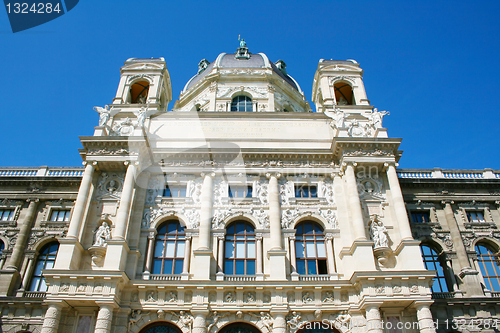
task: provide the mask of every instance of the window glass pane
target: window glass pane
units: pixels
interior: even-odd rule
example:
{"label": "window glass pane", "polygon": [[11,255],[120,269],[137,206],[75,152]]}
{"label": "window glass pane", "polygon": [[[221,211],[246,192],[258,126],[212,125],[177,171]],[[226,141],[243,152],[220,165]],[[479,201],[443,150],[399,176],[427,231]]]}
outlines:
{"label": "window glass pane", "polygon": [[306,245],[306,254],[308,258],[314,258],[316,257],[316,253],[314,243],[312,242],[307,242]]}
{"label": "window glass pane", "polygon": [[305,260],[297,260],[297,273],[301,275],[305,275],[306,273],[305,264]]}
{"label": "window glass pane", "polygon": [[317,196],[317,187],[315,186],[310,186],[310,194],[311,198],[316,198]]}
{"label": "window glass pane", "polygon": [[35,275],[41,275],[41,271],[44,267],[44,261],[37,261],[34,272]]}
{"label": "window glass pane", "polygon": [[54,262],[52,261],[47,261],[44,269],[52,269],[54,266]]}
{"label": "window glass pane", "polygon": [[59,222],[64,220],[64,211],[58,211],[58,216],[57,221],[59,221]]}
{"label": "window glass pane", "polygon": [[152,274],[161,274],[161,268],[162,260],[158,259],[155,259],[153,263],[153,270]]}
{"label": "window glass pane", "polygon": [[304,243],[299,241],[297,241],[295,242],[296,252],[296,256],[299,258],[304,258],[305,256],[304,247]]}
{"label": "window glass pane", "polygon": [[155,251],[154,253],[155,257],[163,257],[164,255],[164,242],[162,241],[157,241],[155,245]]}
{"label": "window glass pane", "polygon": [[163,274],[172,274],[173,264],[173,260],[171,259],[165,259],[164,261]]}
{"label": "window glass pane", "polygon": [[228,258],[235,258],[234,248],[234,244],[231,242],[226,242],[225,245],[225,257]]}
{"label": "window glass pane", "polygon": [[245,243],[243,242],[237,242],[236,245],[236,258],[245,258]]}
{"label": "window glass pane", "polygon": [[178,224],[176,223],[168,223],[167,226],[167,233],[176,233]]}
{"label": "window glass pane", "polygon": [[28,290],[33,291],[38,291],[39,284],[41,279],[40,277],[33,277],[31,282],[30,289]]}
{"label": "window glass pane", "polygon": [[43,277],[40,281],[39,288],[38,286],[38,291],[45,292],[47,291],[47,286],[45,282],[45,280]]}
{"label": "window glass pane", "polygon": [[235,275],[244,275],[245,273],[245,262],[242,260],[237,260],[235,263]]}
{"label": "window glass pane", "polygon": [[224,269],[225,274],[232,275],[234,274],[233,268],[234,270],[234,264],[233,260],[225,260]]}
{"label": "window glass pane", "polygon": [[255,243],[253,242],[248,242],[247,245],[247,258],[251,258],[252,259],[256,258],[255,247]]}
{"label": "window glass pane", "polygon": [[246,197],[248,198],[252,197],[252,188],[250,185],[247,189],[247,192]]}
{"label": "window glass pane", "polygon": [[302,187],[302,197],[307,198],[309,197],[309,188],[307,186],[303,186],[305,187]]}
{"label": "window glass pane", "polygon": [[182,258],[184,257],[185,247],[185,243],[182,241],[178,242],[177,241],[177,246],[176,257],[178,258]]}
{"label": "window glass pane", "polygon": [[181,186],[180,188],[179,197],[186,197],[186,188],[185,186]]}
{"label": "window glass pane", "polygon": [[322,258],[326,257],[325,243],[319,242],[317,244],[317,256],[318,258]]}
{"label": "window glass pane", "polygon": [[181,274],[183,270],[183,259],[176,259],[175,262],[174,274]]}
{"label": "window glass pane", "polygon": [[236,234],[244,234],[245,230],[245,224],[243,223],[236,223]]}
{"label": "window glass pane", "polygon": [[56,221],[57,219],[57,211],[53,210],[55,211],[52,211],[50,221]]}
{"label": "window glass pane", "polygon": [[166,187],[164,191],[164,192],[163,196],[166,197],[172,197],[172,195],[171,191],[169,187]]}
{"label": "window glass pane", "polygon": [[166,244],[166,248],[165,257],[170,257],[170,258],[175,256],[175,242],[171,241],[167,241]]}
{"label": "window glass pane", "polygon": [[316,261],[314,260],[310,260],[308,261],[307,262],[307,274],[310,275],[315,275],[317,274],[316,265]]}
{"label": "window glass pane", "polygon": [[313,234],[313,227],[312,223],[304,223],[304,234]]}
{"label": "window glass pane", "polygon": [[255,275],[255,260],[247,260],[247,275]]}
{"label": "window glass pane", "polygon": [[500,286],[498,278],[493,278],[489,281],[491,282],[490,289],[492,291],[500,291]]}
{"label": "window glass pane", "polygon": [[321,259],[323,260],[318,260],[318,274],[328,274],[327,263],[326,259]]}

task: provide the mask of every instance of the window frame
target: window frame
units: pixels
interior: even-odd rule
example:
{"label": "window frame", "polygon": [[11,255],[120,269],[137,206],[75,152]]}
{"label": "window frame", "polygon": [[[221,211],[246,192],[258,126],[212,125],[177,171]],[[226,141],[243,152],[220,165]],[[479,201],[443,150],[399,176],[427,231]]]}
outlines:
{"label": "window frame", "polygon": [[[253,194],[253,189],[252,185],[248,184],[240,185],[233,184],[235,185],[229,184],[228,189],[228,197],[231,198],[245,199],[246,198],[252,198]],[[239,194],[245,194],[241,196]],[[233,195],[236,194],[236,196]]]}
{"label": "window frame", "polygon": [[[162,197],[166,198],[170,198],[174,199],[175,198],[186,198],[187,196],[187,184],[179,183],[175,183],[173,184],[166,184],[164,188],[163,187]],[[167,194],[167,190],[168,188],[168,193],[170,193],[170,195],[165,195]],[[178,195],[173,196],[174,193]]]}
{"label": "window frame", "polygon": [[233,112],[253,112],[253,101],[252,97],[245,95],[235,95],[231,100],[230,111]]}
{"label": "window frame", "polygon": [[[431,214],[430,210],[411,210],[410,213],[412,222],[415,223],[420,223],[424,224],[431,223]],[[428,220],[423,221],[419,221],[416,217],[422,215],[426,215],[427,219]]]}
{"label": "window frame", "polygon": [[[224,238],[224,260],[223,264],[224,274],[227,275],[252,276],[256,274],[257,255],[256,240],[256,235],[255,228],[251,222],[244,220],[239,220],[229,223],[226,229],[226,234]],[[253,257],[249,253],[249,249],[253,246]],[[244,255],[240,256],[239,252],[243,247],[244,251]],[[243,225],[243,234],[238,232],[242,230],[238,225]],[[228,249],[232,249],[232,255],[228,254]],[[240,272],[241,267],[243,267],[243,272]],[[249,227],[252,232],[248,232]],[[230,232],[234,229],[234,233]],[[228,246],[232,243],[232,247]]]}
{"label": "window frame", "polygon": [[[296,184],[298,183],[294,184],[294,197],[297,199],[318,199],[318,184],[304,183],[306,184]],[[306,194],[308,195],[303,195]]]}
{"label": "window frame", "polygon": [[[434,281],[431,287],[432,293],[445,293],[453,291],[453,287],[448,275],[448,267],[446,263],[443,259],[441,254],[437,251],[436,247],[429,244],[421,244],[420,249],[423,262],[426,270],[433,270],[437,272],[434,278]],[[430,254],[425,254],[423,249],[424,247],[430,250]],[[441,268],[442,274],[440,272],[437,268],[437,264]],[[444,291],[443,285],[447,288]],[[432,263],[432,267],[427,263]],[[427,260],[429,258],[432,260]],[[437,287],[435,287],[437,282]]]}
{"label": "window frame", "polygon": [[[57,241],[51,241],[42,246],[37,256],[33,270],[31,273],[29,286],[27,291],[40,292],[47,292],[47,289],[43,290],[40,290],[42,286],[48,287],[45,283],[45,278],[42,273],[42,270],[49,269],[53,269],[57,256],[60,245]],[[57,249],[55,254],[50,254],[51,248],[55,245],[57,245]],[[47,268],[47,263],[52,263],[52,267]],[[40,263],[41,261],[43,267],[39,267]],[[46,255],[43,251],[47,250]],[[34,281],[38,281],[37,283]]]}
{"label": "window frame", "polygon": [[[16,207],[2,207],[4,206],[0,207],[0,222],[9,222],[14,221],[16,213]],[[6,212],[10,212],[8,217],[5,219],[4,220],[4,216]]]}
{"label": "window frame", "polygon": [[[179,220],[175,219],[163,221],[157,229],[157,233],[155,237],[154,246],[151,250],[153,253],[153,260],[151,270],[151,274],[158,275],[177,275],[182,274],[184,262],[186,260],[185,256],[186,242],[186,227],[181,224]],[[163,242],[162,252],[162,256],[157,256],[158,243]],[[173,242],[173,256],[167,256],[169,244]],[[171,263],[171,267],[170,272],[165,272],[167,262]],[[174,230],[168,227],[173,224],[177,224],[174,232],[169,232],[169,230]],[[159,264],[160,272],[155,271],[158,262]],[[159,233],[162,228],[165,228],[165,233]],[[182,252],[179,247],[182,243]]]}
{"label": "window frame", "polygon": [[[325,239],[326,240],[324,229],[319,223],[309,220],[298,223],[295,227],[295,254],[296,272],[300,275],[329,275],[328,258]],[[324,252],[324,256],[318,256],[318,244],[321,244]],[[307,233],[306,225],[310,224],[312,228],[311,227],[312,234]],[[315,256],[310,255],[311,248],[314,248]],[[312,267],[316,268],[314,272],[308,272]],[[316,229],[321,230],[318,234]],[[300,233],[300,228],[302,228],[302,233]],[[301,249],[299,244],[303,244]],[[309,263],[314,262],[314,266]],[[300,256],[303,251],[304,255]]]}
{"label": "window frame", "polygon": [[[499,257],[494,252],[491,245],[480,241],[475,244],[474,248],[476,252],[477,258],[477,264],[481,272],[485,286],[488,290],[496,292],[500,292],[500,270]],[[482,254],[479,250],[478,252],[480,246],[486,249],[487,254]],[[487,261],[491,266],[492,272],[488,271]],[[490,273],[496,273],[496,275],[490,275]],[[494,284],[491,282],[493,281],[497,282]]]}

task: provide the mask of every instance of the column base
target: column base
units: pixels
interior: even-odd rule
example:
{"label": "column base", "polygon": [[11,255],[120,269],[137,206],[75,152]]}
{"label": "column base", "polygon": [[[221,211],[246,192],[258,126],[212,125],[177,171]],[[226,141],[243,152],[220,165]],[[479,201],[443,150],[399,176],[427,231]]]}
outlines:
{"label": "column base", "polygon": [[189,280],[189,273],[181,273],[181,280],[185,281]]}
{"label": "column base", "polygon": [[286,251],[279,249],[281,250],[268,250],[267,254],[270,261],[270,275],[269,279],[272,281],[287,281],[286,274]]}
{"label": "column base", "polygon": [[54,267],[54,269],[69,270],[79,270],[82,257],[85,251],[80,243],[77,239],[73,238],[63,238],[58,240],[60,244]]}
{"label": "column base", "polygon": [[124,240],[107,240],[107,247],[103,267],[104,270],[117,271],[115,270],[121,271],[125,271],[128,254],[130,250],[126,241]]}
{"label": "column base", "polygon": [[264,281],[264,275],[263,273],[260,273],[256,274],[256,281]]}
{"label": "column base", "polygon": [[226,275],[222,272],[218,272],[217,274],[216,272],[216,281],[224,281],[224,276]]}
{"label": "column base", "polygon": [[201,250],[199,249],[194,251],[193,250],[194,260],[194,265],[191,265],[191,268],[194,280],[210,280],[210,272],[212,255],[212,251],[209,249],[205,250],[205,249]]}
{"label": "column base", "polygon": [[292,274],[291,272],[291,280],[294,281],[299,281],[299,276],[300,276],[297,272],[293,272]]}

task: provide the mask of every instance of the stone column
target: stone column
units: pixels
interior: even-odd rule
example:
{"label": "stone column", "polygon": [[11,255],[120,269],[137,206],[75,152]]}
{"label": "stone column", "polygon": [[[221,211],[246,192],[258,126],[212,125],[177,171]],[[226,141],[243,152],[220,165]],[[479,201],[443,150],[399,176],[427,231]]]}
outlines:
{"label": "stone column", "polygon": [[193,322],[192,333],[207,333],[206,317],[209,311],[205,310],[192,310],[191,313],[192,313],[194,317]]}
{"label": "stone column", "polygon": [[113,314],[113,310],[114,306],[111,304],[98,304],[100,307],[97,317],[94,333],[109,333],[111,330],[111,325]]}
{"label": "stone column", "polygon": [[258,233],[255,238],[256,240],[256,275],[258,280],[263,279],[263,272],[262,265],[263,267],[262,258],[262,238],[263,238],[262,234]]}
{"label": "stone column", "polygon": [[145,273],[150,274],[152,270],[152,264],[153,260],[154,252],[155,232],[150,232],[149,236],[148,237],[148,245],[146,262],[145,269]]}
{"label": "stone column", "polygon": [[182,274],[187,276],[189,275],[189,271],[191,252],[191,242],[192,236],[190,235],[186,235],[185,244],[185,249],[183,265],[183,270]]}
{"label": "stone column", "polygon": [[41,333],[57,333],[58,331],[59,323],[61,314],[62,304],[63,303],[49,303],[47,311],[46,311],[41,331]]}
{"label": "stone column", "polygon": [[470,263],[467,251],[462,239],[460,230],[455,217],[452,206],[453,202],[444,202],[443,200],[445,217],[450,233],[457,256],[458,262],[461,269],[458,274],[462,280],[465,291],[469,297],[474,296],[484,296],[480,282],[479,273]]}
{"label": "stone column", "polygon": [[398,178],[395,165],[386,163],[384,166],[387,166],[387,174],[389,186],[391,193],[392,198],[400,232],[401,238],[402,240],[407,239],[411,240],[413,239],[406,208],[403,197]]}
{"label": "stone column", "polygon": [[383,333],[382,323],[381,316],[379,308],[379,305],[367,305],[365,309],[366,310],[366,314],[367,332],[374,333]]}
{"label": "stone column", "polygon": [[201,195],[200,223],[199,232],[199,243],[198,250],[208,250],[210,247],[210,237],[211,225],[213,202],[213,179],[212,177],[216,174],[205,174],[204,176]]}
{"label": "stone column", "polygon": [[330,232],[325,235],[325,241],[326,251],[328,266],[328,274],[332,274],[336,272],[335,267],[335,262],[333,246],[333,236]]}
{"label": "stone column", "polygon": [[7,266],[8,269],[12,269],[19,270],[19,266],[21,262],[24,251],[26,247],[27,243],[34,220],[36,214],[36,210],[38,205],[38,199],[28,199],[29,205],[27,209],[26,215],[20,227],[16,242],[12,251],[10,259]]}
{"label": "stone column", "polygon": [[351,211],[353,222],[354,239],[366,239],[366,234],[364,222],[361,207],[355,174],[354,169],[357,164],[355,163],[347,163],[345,169],[345,173],[347,185],[347,192],[348,200]]}
{"label": "stone column", "polygon": [[272,329],[272,333],[286,333],[287,331],[287,325],[285,317],[287,315],[283,313],[272,313],[273,317],[274,317]]}
{"label": "stone column", "polygon": [[124,240],[126,235],[127,230],[130,211],[134,190],[135,185],[136,169],[136,165],[132,162],[125,162],[125,165],[128,165],[126,174],[123,186],[122,193],[119,206],[116,217],[116,222],[115,229],[113,235],[115,239],[119,239]]}
{"label": "stone column", "polygon": [[282,250],[281,222],[280,204],[279,197],[279,190],[278,179],[280,175],[268,174],[269,182],[268,186],[269,208],[270,230],[271,250]]}
{"label": "stone column", "polygon": [[430,308],[428,304],[417,304],[417,317],[419,325],[420,332],[423,333],[435,333],[436,331],[436,327],[435,327]]}
{"label": "stone column", "polygon": [[35,262],[33,253],[32,255],[31,253],[30,255],[26,256],[28,260],[28,264],[23,276],[21,288],[23,290],[25,290],[29,288],[28,284],[30,280],[32,273],[33,267]]}
{"label": "stone column", "polygon": [[296,239],[295,236],[291,236],[289,237],[290,249],[290,256],[291,270],[291,274],[293,275],[298,274],[296,268],[296,258],[295,239]]}
{"label": "stone column", "polygon": [[68,232],[66,238],[78,239],[80,235],[81,226],[85,215],[86,205],[89,198],[90,191],[92,183],[93,175],[97,162],[85,162],[86,164],[85,170],[82,179],[73,211],[72,217],[69,225]]}
{"label": "stone column", "polygon": [[217,246],[218,254],[218,273],[224,273],[224,235],[219,235],[217,236],[218,242],[218,248]]}

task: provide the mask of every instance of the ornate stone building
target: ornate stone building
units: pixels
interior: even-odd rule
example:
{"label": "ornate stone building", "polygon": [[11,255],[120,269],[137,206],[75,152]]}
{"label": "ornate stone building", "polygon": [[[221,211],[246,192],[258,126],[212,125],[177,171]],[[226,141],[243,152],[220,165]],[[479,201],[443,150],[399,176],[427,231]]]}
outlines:
{"label": "ornate stone building", "polygon": [[[500,319],[498,274],[500,171],[397,170],[400,139],[389,137],[381,119],[389,113],[372,108],[367,98],[358,62],[320,60],[314,77],[312,101],[317,105],[314,113],[296,81],[288,74],[284,61],[271,62],[264,53],[252,54],[243,41],[235,54],[221,54],[212,62],[202,59],[196,75],[187,83],[171,111],[167,107],[172,98],[170,80],[164,59],[128,59],[122,68],[117,93],[109,106],[95,108],[100,117],[93,136],[81,137],[84,168],[0,168],[0,303],[2,332],[142,332],[226,333],[231,332],[435,332],[431,309],[441,332],[495,330],[492,324],[484,327],[486,320]],[[453,318],[467,324],[476,319],[471,327],[453,327]]]}

